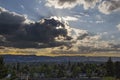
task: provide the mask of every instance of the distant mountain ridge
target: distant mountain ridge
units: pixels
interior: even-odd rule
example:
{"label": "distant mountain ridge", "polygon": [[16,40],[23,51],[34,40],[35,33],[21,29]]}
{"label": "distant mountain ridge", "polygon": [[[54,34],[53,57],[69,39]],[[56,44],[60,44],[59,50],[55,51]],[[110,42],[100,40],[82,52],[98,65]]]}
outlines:
{"label": "distant mountain ridge", "polygon": [[[60,56],[56,57],[42,56],[28,55],[27,56],[23,55],[3,55],[4,59],[4,60],[6,63],[13,62],[70,62],[68,61],[73,62],[106,62],[108,59],[108,57],[91,57],[77,56]],[[112,60],[115,61],[120,61],[120,57],[112,57]]]}

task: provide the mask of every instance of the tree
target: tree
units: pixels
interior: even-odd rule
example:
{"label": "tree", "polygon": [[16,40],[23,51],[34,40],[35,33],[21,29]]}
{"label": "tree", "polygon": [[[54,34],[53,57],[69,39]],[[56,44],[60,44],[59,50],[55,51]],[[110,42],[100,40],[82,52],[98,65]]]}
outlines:
{"label": "tree", "polygon": [[86,73],[87,77],[91,78],[92,76],[92,72],[94,72],[95,67],[92,67],[95,65],[91,64],[86,64]]}
{"label": "tree", "polygon": [[28,74],[30,70],[29,71],[29,66],[27,65],[25,65],[22,70],[24,74],[25,73]]}
{"label": "tree", "polygon": [[86,71],[87,77],[91,78],[92,76],[92,71],[89,67]]}
{"label": "tree", "polygon": [[114,63],[113,63],[111,58],[110,57],[106,63],[106,75],[109,76],[114,76]]}
{"label": "tree", "polygon": [[115,62],[115,74],[116,78],[120,78],[120,62]]}
{"label": "tree", "polygon": [[4,63],[4,60],[2,56],[0,56],[0,79],[1,79],[7,76],[7,69]]}
{"label": "tree", "polygon": [[63,69],[59,69],[57,73],[57,77],[60,78],[64,77],[65,75],[65,71],[64,73]]}
{"label": "tree", "polygon": [[17,62],[16,67],[17,72],[21,71],[20,70],[20,64],[21,63]]}
{"label": "tree", "polygon": [[73,77],[79,77],[79,75],[81,72],[81,68],[79,66],[75,66],[72,72]]}

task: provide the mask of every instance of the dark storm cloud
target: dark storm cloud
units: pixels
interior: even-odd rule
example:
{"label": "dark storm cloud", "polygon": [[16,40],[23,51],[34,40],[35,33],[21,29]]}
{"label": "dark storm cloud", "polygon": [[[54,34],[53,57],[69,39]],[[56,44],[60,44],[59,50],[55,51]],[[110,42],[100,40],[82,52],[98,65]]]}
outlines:
{"label": "dark storm cloud", "polygon": [[[66,40],[67,36],[67,28],[66,30],[64,24],[63,24],[60,22],[54,19],[44,19],[38,22],[32,23],[34,24],[29,24],[27,28],[26,26],[26,30],[27,34],[24,36],[26,37],[26,35],[27,35],[27,39],[31,40],[31,41],[46,42],[51,42],[55,41],[55,38],[61,36],[63,36]],[[61,28],[59,29],[56,28],[58,27],[61,26]]]}
{"label": "dark storm cloud", "polygon": [[[4,42],[4,45],[7,46],[24,47],[35,47],[39,45],[39,47],[48,47],[61,45],[65,44],[62,41],[67,40],[72,38],[68,36],[68,32],[67,29],[66,29],[64,24],[59,21],[52,18],[53,19],[43,19],[37,22],[27,22],[27,18],[25,18],[25,17],[15,13],[11,12],[8,11],[2,8],[0,8],[0,35],[3,35],[0,38],[1,38],[0,41],[3,41],[3,36],[4,36],[7,42]],[[57,41],[56,39],[62,40],[60,41],[62,42],[57,42]],[[43,44],[38,44],[38,43],[42,43]],[[25,43],[24,45],[22,44]],[[2,45],[3,47],[3,44]]]}
{"label": "dark storm cloud", "polygon": [[19,30],[19,28],[25,20],[25,17],[22,16],[18,14],[11,12],[8,11],[3,8],[0,7],[0,34],[9,34],[14,33],[18,28]]}

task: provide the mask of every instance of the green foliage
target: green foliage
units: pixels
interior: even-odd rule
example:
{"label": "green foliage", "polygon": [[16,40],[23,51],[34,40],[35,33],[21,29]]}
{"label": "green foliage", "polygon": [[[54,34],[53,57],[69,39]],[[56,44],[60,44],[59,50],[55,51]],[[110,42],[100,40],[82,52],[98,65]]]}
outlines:
{"label": "green foliage", "polygon": [[72,76],[74,77],[78,77],[81,72],[81,68],[79,66],[75,66],[73,67]]}
{"label": "green foliage", "polygon": [[[27,63],[28,64],[24,63],[20,63],[10,64],[13,66],[7,66],[9,70],[9,73],[12,75],[11,80],[13,80],[18,77],[16,74],[21,74],[22,71],[22,74],[30,75],[32,77],[37,77],[42,76],[42,78],[63,78],[61,79],[68,78],[80,78],[81,76],[90,77],[88,78],[97,77],[104,77],[103,80],[114,80],[113,76],[114,77],[117,77],[115,78],[120,79],[120,62],[112,62],[111,58],[109,58],[109,60],[105,63],[78,63],[80,62],[76,63],[69,63],[71,62],[65,63],[42,63],[38,64],[38,63],[36,64],[35,62],[35,66],[32,62],[32,65]],[[4,66],[4,68],[2,67],[3,69],[2,70],[6,69],[5,68],[4,62],[2,58],[1,57],[1,62],[0,62],[2,65],[0,66]],[[5,72],[7,71],[3,71],[3,73]]]}
{"label": "green foliage", "polygon": [[91,69],[87,69],[86,73],[87,71],[87,77],[91,77],[92,75],[91,76],[92,72]]}
{"label": "green foliage", "polygon": [[11,72],[11,75],[10,80],[15,80],[17,78],[16,73],[14,70]]}
{"label": "green foliage", "polygon": [[120,78],[120,62],[115,62],[115,74],[116,78]]}
{"label": "green foliage", "polygon": [[22,68],[22,72],[27,74],[28,72],[29,74],[29,67],[30,66],[26,65]]}
{"label": "green foliage", "polygon": [[106,73],[107,71],[106,75],[109,76],[114,76],[114,64],[111,59],[110,57],[109,59],[106,63]]}
{"label": "green foliage", "polygon": [[4,60],[2,56],[0,56],[0,79],[1,79],[7,76],[7,69],[4,63]]}
{"label": "green foliage", "polygon": [[104,77],[103,80],[117,80],[113,77]]}
{"label": "green foliage", "polygon": [[57,78],[60,78],[65,76],[64,71],[61,69],[59,69],[57,73]]}

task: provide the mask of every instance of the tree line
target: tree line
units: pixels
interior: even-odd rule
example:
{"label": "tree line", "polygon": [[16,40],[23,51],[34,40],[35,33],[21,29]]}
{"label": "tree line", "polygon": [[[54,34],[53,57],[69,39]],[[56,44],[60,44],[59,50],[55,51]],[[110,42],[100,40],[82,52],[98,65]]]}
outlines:
{"label": "tree line", "polygon": [[20,77],[22,75],[27,75],[32,78],[33,77],[51,78],[64,78],[62,77],[69,78],[74,78],[87,77],[91,78],[92,77],[114,77],[118,79],[120,79],[120,62],[116,61],[118,62],[113,62],[111,58],[109,58],[107,62],[103,63],[86,63],[80,62],[72,63],[74,62],[62,63],[35,63],[37,64],[33,63],[32,64],[26,63],[19,63],[19,62],[17,63],[5,64],[4,59],[1,55],[0,57],[0,79],[4,78],[10,74],[11,76],[11,80],[15,80],[13,79]]}

